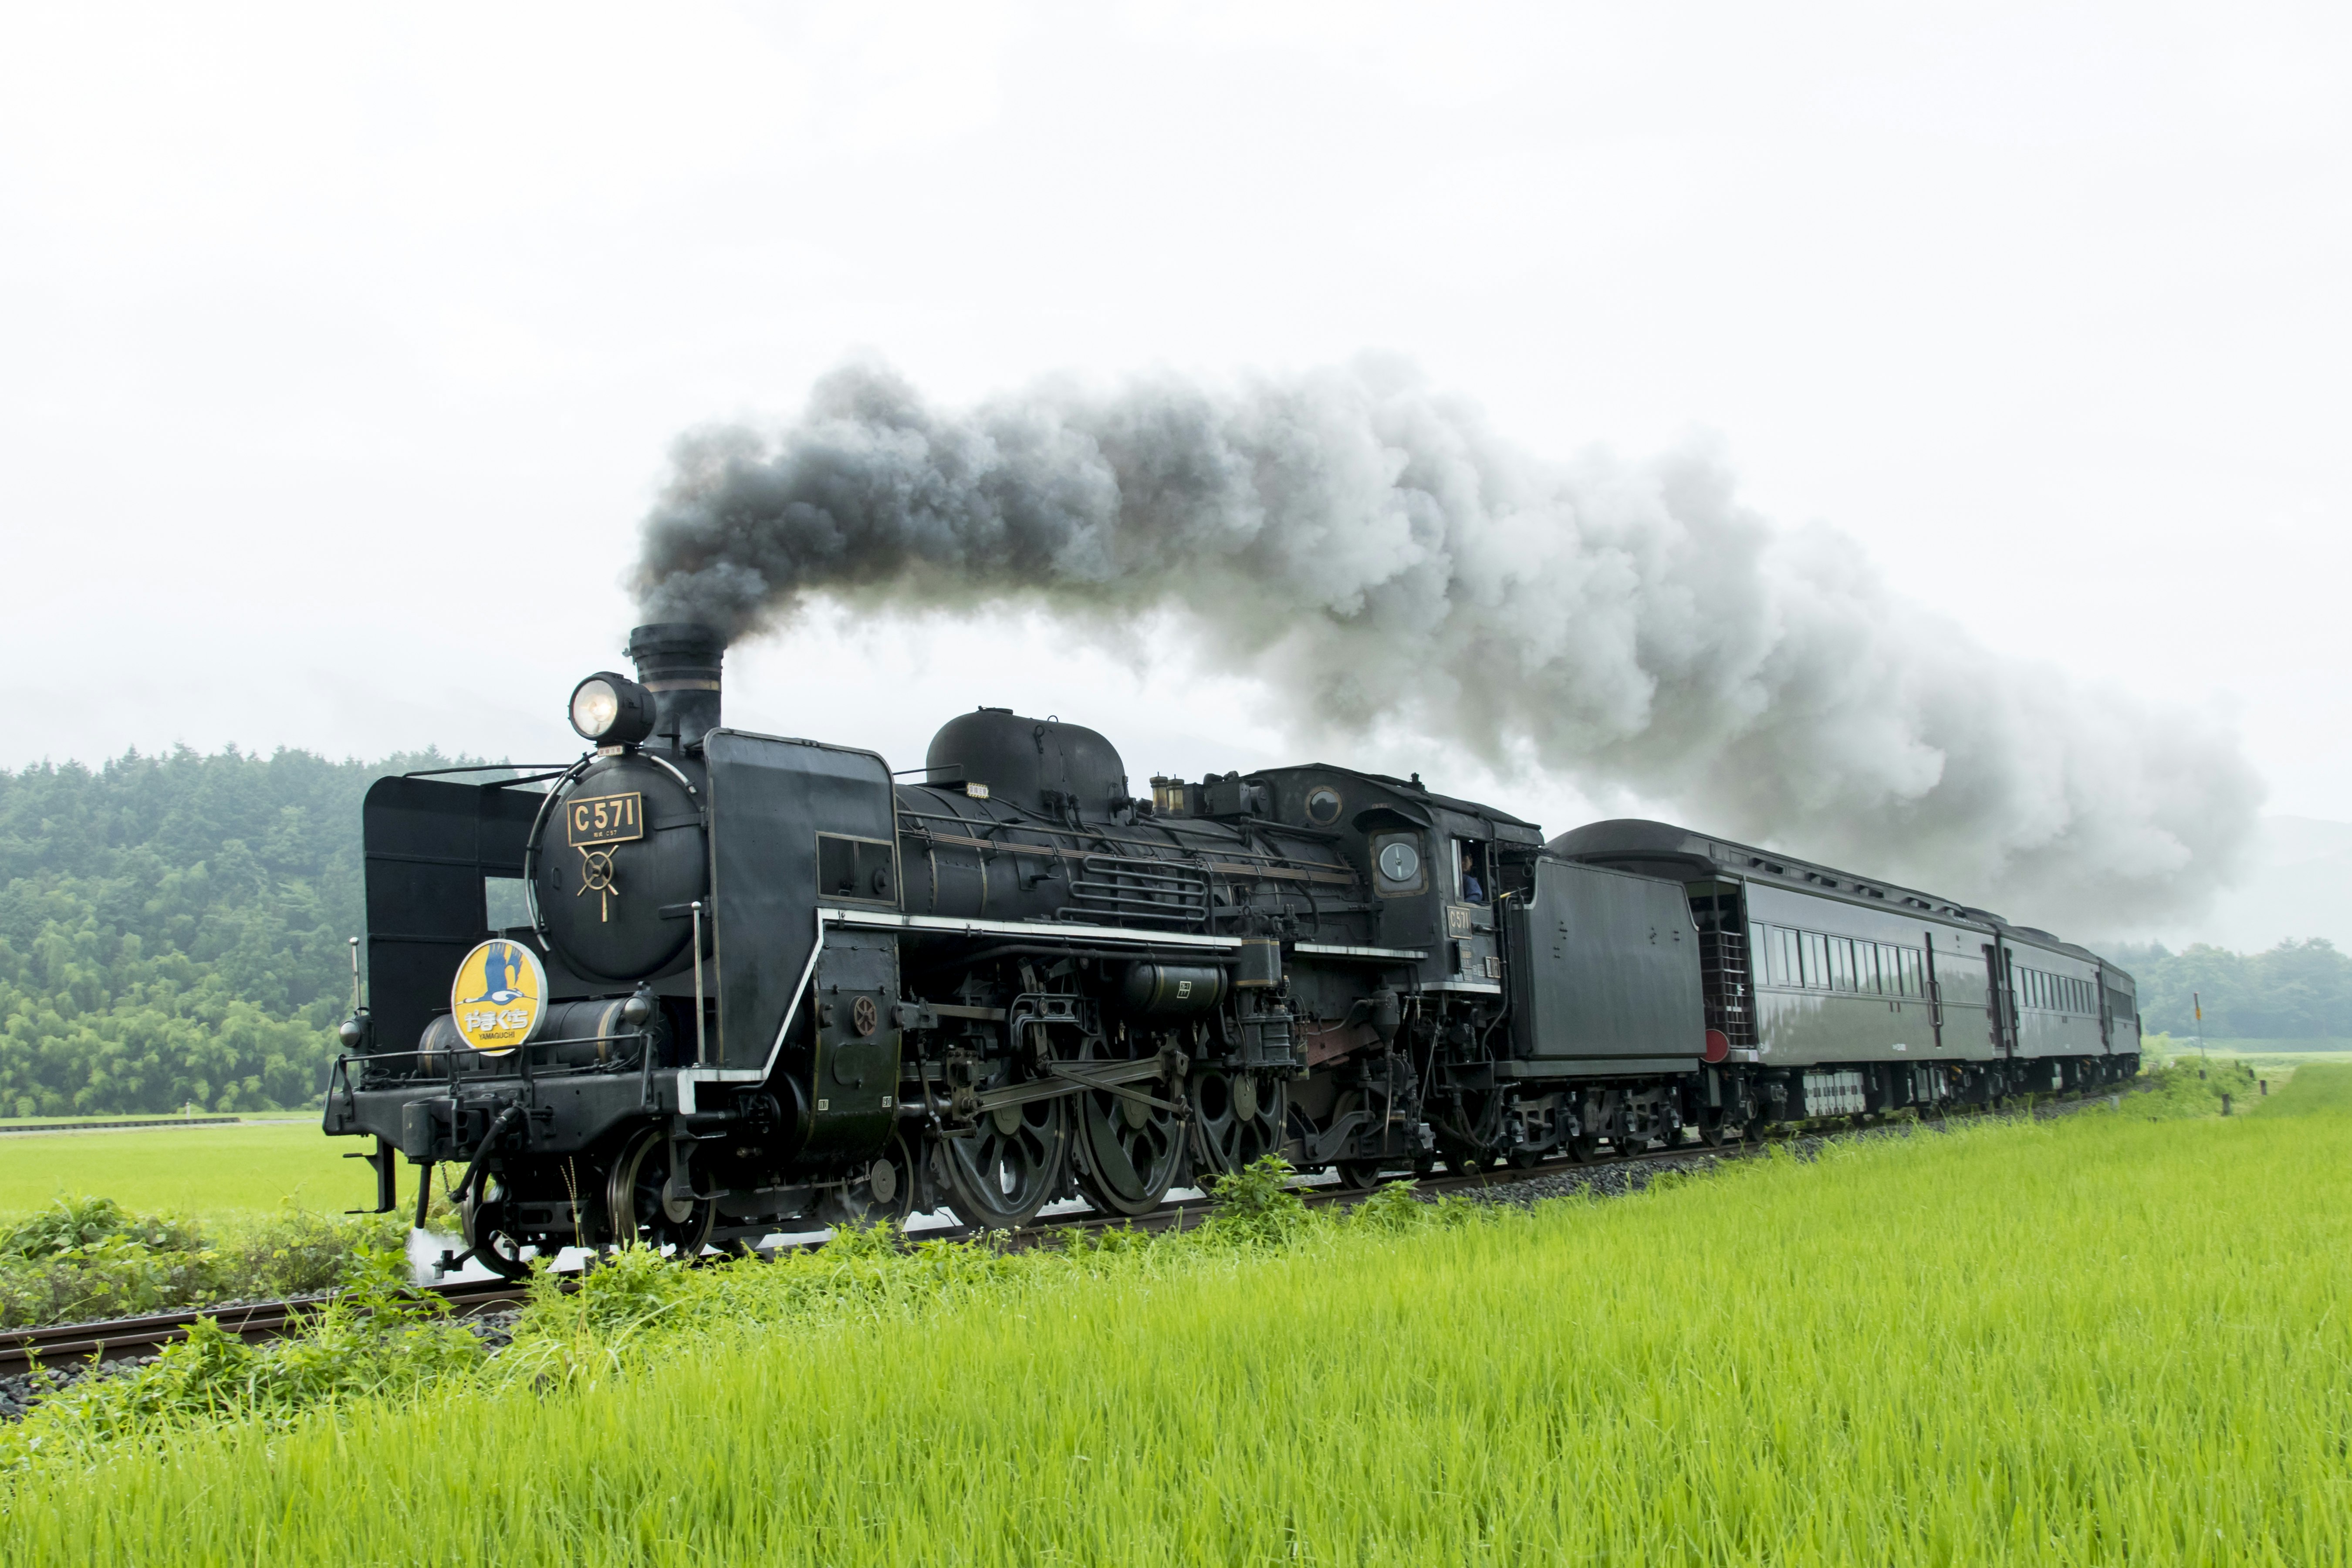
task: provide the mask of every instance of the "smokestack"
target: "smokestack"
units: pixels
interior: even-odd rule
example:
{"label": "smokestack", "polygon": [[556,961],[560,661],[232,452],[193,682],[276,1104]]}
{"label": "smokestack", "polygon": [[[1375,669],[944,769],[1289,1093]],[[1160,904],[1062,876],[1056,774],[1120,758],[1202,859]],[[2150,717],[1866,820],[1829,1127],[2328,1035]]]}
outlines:
{"label": "smokestack", "polygon": [[631,632],[625,651],[635,665],[639,682],[655,695],[657,713],[654,734],[670,737],[672,745],[681,751],[700,742],[706,732],[720,724],[720,666],[725,646],[725,637],[715,627],[693,622],[668,622],[639,626]]}

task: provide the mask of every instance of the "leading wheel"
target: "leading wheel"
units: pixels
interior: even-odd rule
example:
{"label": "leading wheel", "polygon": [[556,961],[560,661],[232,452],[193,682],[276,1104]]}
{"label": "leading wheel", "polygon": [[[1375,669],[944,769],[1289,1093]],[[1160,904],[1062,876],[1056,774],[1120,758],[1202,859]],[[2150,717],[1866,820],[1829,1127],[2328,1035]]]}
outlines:
{"label": "leading wheel", "polygon": [[[1073,1100],[1079,1186],[1090,1203],[1106,1213],[1133,1215],[1154,1210],[1182,1174],[1185,1163],[1185,1130],[1182,1119],[1169,1100],[1170,1088],[1157,1079],[1121,1085],[1123,1092],[1096,1089],[1082,1089]],[[1081,1049],[1081,1062],[1106,1063],[1129,1059],[1111,1057],[1106,1042],[1090,1037]]]}
{"label": "leading wheel", "polygon": [[918,1172],[908,1142],[903,1134],[894,1130],[880,1152],[861,1163],[844,1184],[824,1190],[816,1205],[816,1216],[828,1225],[866,1226],[885,1223],[902,1226],[910,1214],[916,1198]]}
{"label": "leading wheel", "polygon": [[646,1128],[632,1139],[613,1168],[606,1193],[606,1208],[614,1245],[646,1247],[690,1260],[703,1253],[716,1217],[716,1201],[670,1194],[671,1155],[670,1141],[659,1128]]}
{"label": "leading wheel", "polygon": [[1011,1228],[1025,1224],[1061,1189],[1070,1142],[1065,1097],[1000,1107],[980,1114],[971,1128],[959,1134],[940,1136],[935,1142],[936,1160],[956,1214],[966,1224],[986,1228]]}
{"label": "leading wheel", "polygon": [[509,1279],[525,1278],[530,1272],[530,1263],[522,1257],[528,1244],[509,1226],[506,1189],[497,1177],[486,1175],[460,1205],[462,1232],[474,1258],[492,1273]]}
{"label": "leading wheel", "polygon": [[1189,1091],[1193,1112],[1193,1150],[1203,1173],[1220,1174],[1236,1172],[1280,1148],[1287,1115],[1287,1080],[1276,1074],[1213,1068],[1194,1071]]}

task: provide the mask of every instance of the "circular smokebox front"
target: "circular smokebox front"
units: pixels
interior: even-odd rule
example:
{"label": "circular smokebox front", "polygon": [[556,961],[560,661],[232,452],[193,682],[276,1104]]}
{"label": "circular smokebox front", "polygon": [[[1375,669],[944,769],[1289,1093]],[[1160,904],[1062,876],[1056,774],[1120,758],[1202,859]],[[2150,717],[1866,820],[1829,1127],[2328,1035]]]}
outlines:
{"label": "circular smokebox front", "polygon": [[668,771],[633,755],[602,761],[574,784],[549,812],[537,846],[536,892],[543,928],[551,951],[569,967],[587,978],[633,982],[670,971],[688,959],[693,901],[707,900],[708,860],[703,830],[691,796]]}

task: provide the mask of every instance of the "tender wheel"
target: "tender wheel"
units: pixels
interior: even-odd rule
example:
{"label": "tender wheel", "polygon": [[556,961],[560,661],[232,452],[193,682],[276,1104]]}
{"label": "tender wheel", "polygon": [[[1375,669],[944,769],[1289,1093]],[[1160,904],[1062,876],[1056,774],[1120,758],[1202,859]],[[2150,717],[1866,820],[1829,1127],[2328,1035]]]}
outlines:
{"label": "tender wheel", "polygon": [[1062,1186],[1070,1142],[1065,1098],[998,1108],[980,1116],[974,1128],[958,1136],[940,1136],[935,1145],[937,1162],[956,1215],[967,1224],[988,1228],[1009,1228],[1026,1224]]}
{"label": "tender wheel", "polygon": [[912,1211],[919,1174],[904,1134],[894,1131],[882,1150],[844,1186],[825,1190],[816,1206],[816,1216],[832,1226],[870,1226],[885,1222],[902,1226]]}
{"label": "tender wheel", "polygon": [[[1090,1203],[1106,1213],[1134,1215],[1155,1209],[1181,1178],[1185,1166],[1185,1127],[1177,1110],[1105,1089],[1085,1089],[1073,1099],[1079,1186]],[[1081,1061],[1105,1062],[1127,1059],[1109,1056],[1105,1042],[1089,1037],[1080,1055]],[[1166,1101],[1170,1089],[1155,1079],[1123,1086]]]}
{"label": "tender wheel", "polygon": [[1342,1184],[1352,1190],[1368,1191],[1377,1186],[1380,1181],[1381,1166],[1378,1162],[1368,1160],[1348,1160],[1338,1163],[1337,1170]]}
{"label": "tender wheel", "polygon": [[495,1177],[487,1177],[463,1203],[460,1211],[464,1237],[476,1259],[493,1273],[506,1279],[521,1279],[530,1273],[530,1263],[522,1257],[528,1244],[509,1226],[505,1188]]}
{"label": "tender wheel", "polygon": [[712,1200],[676,1199],[666,1194],[671,1168],[669,1140],[659,1128],[646,1128],[632,1139],[614,1165],[607,1187],[606,1203],[615,1245],[636,1245],[676,1253],[681,1258],[691,1259],[702,1254],[715,1221],[716,1203]]}
{"label": "tender wheel", "polygon": [[1704,1107],[1699,1111],[1696,1124],[1702,1142],[1714,1148],[1738,1142],[1744,1129],[1742,1125],[1731,1120],[1721,1107]]}
{"label": "tender wheel", "polygon": [[1287,1081],[1277,1075],[1212,1068],[1194,1071],[1189,1090],[1193,1111],[1193,1144],[1201,1169],[1207,1174],[1236,1172],[1258,1158],[1280,1149],[1287,1114]]}

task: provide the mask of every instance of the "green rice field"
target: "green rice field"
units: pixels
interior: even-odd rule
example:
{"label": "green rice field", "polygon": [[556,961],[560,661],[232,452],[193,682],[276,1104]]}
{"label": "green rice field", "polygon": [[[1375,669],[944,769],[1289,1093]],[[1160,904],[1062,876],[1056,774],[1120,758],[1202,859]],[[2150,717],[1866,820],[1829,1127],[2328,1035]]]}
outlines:
{"label": "green rice field", "polygon": [[308,1415],[276,1432],[212,1426],[100,1457],[30,1458],[6,1494],[0,1556],[13,1563],[2324,1563],[2352,1554],[2352,1068],[2307,1068],[2255,1115],[2156,1122],[2127,1111],[1834,1143],[1820,1159],[1760,1158],[1624,1200],[1561,1202],[1399,1232],[1325,1224],[1275,1249],[1142,1247],[996,1275],[954,1296],[891,1288],[931,1267],[919,1257],[841,1310],[757,1321],[708,1306],[760,1290],[759,1263],[697,1273],[690,1294],[602,1340],[584,1323],[563,1376],[459,1382],[405,1404]]}
{"label": "green rice field", "polygon": [[2150,1036],[2147,1037],[2144,1058],[2152,1065],[2168,1062],[2208,1060],[2243,1063],[2275,1079],[2302,1066],[2352,1063],[2352,1040],[2327,1038],[2251,1039],[2214,1039],[2204,1042],[2201,1051],[2198,1040],[2188,1037]]}
{"label": "green rice field", "polygon": [[2352,1114],[2352,1064],[2315,1064],[2297,1070],[2283,1089],[2259,1101],[2252,1114],[2291,1117]]}
{"label": "green rice field", "polygon": [[205,1127],[159,1126],[129,1130],[0,1134],[0,1215],[43,1207],[60,1196],[105,1195],[135,1211],[219,1217],[273,1210],[289,1200],[300,1207],[336,1213],[373,1203],[373,1175],[363,1162],[340,1158],[346,1152],[373,1146],[364,1140],[326,1138],[313,1116],[298,1120]]}

